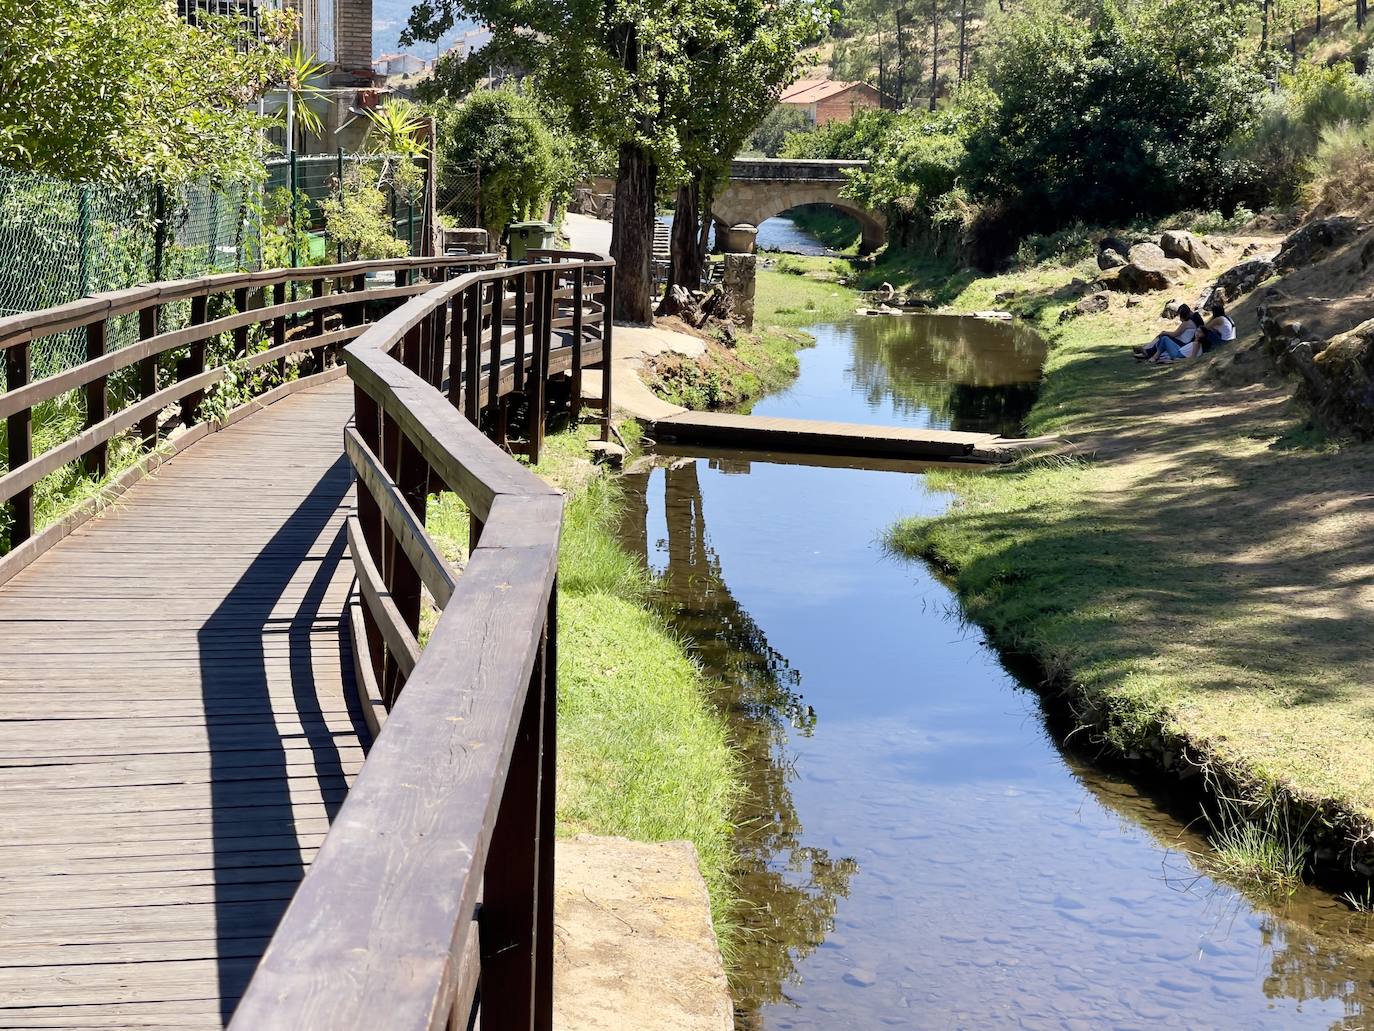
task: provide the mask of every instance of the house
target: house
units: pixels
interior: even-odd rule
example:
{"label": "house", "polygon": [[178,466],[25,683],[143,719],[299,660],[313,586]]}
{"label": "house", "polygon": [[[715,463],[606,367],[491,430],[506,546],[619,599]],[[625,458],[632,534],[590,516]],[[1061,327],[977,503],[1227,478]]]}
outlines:
{"label": "house", "polygon": [[785,89],[779,99],[779,104],[803,110],[811,124],[821,126],[833,121],[849,121],[858,109],[876,109],[880,107],[882,95],[878,90],[863,82],[813,79],[801,79]]}
{"label": "house", "polygon": [[390,53],[381,55],[372,61],[372,68],[374,72],[384,77],[416,75],[428,69],[430,65],[426,60],[410,53]]}

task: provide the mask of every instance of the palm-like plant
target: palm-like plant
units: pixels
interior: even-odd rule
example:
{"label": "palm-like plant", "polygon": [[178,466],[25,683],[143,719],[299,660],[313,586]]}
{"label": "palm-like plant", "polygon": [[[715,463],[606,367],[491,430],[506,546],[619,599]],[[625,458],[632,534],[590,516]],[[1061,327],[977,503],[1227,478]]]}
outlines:
{"label": "palm-like plant", "polygon": [[374,150],[380,153],[416,157],[425,153],[425,145],[420,137],[423,121],[419,108],[413,103],[402,98],[393,98],[375,109],[364,112],[370,124],[369,136]]}
{"label": "palm-like plant", "polygon": [[280,88],[286,93],[287,101],[285,113],[288,143],[288,149],[295,149],[295,126],[299,125],[304,131],[316,136],[322,133],[324,126],[319,114],[305,102],[324,94],[310,81],[325,72],[325,64],[317,60],[314,54],[305,52],[297,43],[286,55],[285,67]]}

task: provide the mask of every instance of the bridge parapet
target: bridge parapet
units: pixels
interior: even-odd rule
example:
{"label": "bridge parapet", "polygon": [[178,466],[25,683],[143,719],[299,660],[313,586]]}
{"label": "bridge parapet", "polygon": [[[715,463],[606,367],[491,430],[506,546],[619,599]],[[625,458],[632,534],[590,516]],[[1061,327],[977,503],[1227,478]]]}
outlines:
{"label": "bridge parapet", "polygon": [[868,162],[859,160],[830,160],[772,159],[762,158],[758,159],[737,159],[731,162],[731,181],[804,181],[843,182],[847,178],[846,171],[868,168]]}

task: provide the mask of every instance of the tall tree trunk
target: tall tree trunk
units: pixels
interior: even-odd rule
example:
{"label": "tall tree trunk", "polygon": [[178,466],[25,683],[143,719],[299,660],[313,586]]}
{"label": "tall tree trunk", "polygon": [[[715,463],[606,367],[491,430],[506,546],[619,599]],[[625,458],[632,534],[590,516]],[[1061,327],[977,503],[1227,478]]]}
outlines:
{"label": "tall tree trunk", "polygon": [[967,73],[967,0],[961,0],[959,25],[958,64],[958,82],[962,83]]}
{"label": "tall tree trunk", "polygon": [[[679,285],[690,291],[699,289],[702,276],[701,254],[698,243],[700,220],[700,179],[695,176],[690,181],[678,187],[671,232],[670,263],[667,284],[669,292],[674,285]],[[669,294],[665,290],[665,300]]]}
{"label": "tall tree trunk", "polygon": [[902,5],[899,1],[894,7],[894,14],[896,57],[897,70],[895,87],[896,105],[898,109],[905,107],[906,79],[906,61],[902,20]]}
{"label": "tall tree trunk", "polygon": [[[1269,19],[1270,11],[1270,0],[1263,0],[1261,14],[1262,18],[1261,31],[1261,52],[1266,51],[1268,47]],[[1359,6],[1361,0],[1356,0],[1357,21]]]}
{"label": "tall tree trunk", "polygon": [[1319,35],[1322,31],[1322,7],[1321,0],[1316,0],[1315,7],[1315,34]]}
{"label": "tall tree trunk", "polygon": [[626,142],[619,149],[618,172],[610,255],[616,262],[614,317],[618,320],[641,324],[652,323],[652,260],[657,168],[643,148]]}
{"label": "tall tree trunk", "polygon": [[931,0],[932,26],[931,75],[931,88],[929,102],[929,109],[932,113],[936,110],[938,91],[938,58],[939,54],[938,43],[939,7],[938,0]]}

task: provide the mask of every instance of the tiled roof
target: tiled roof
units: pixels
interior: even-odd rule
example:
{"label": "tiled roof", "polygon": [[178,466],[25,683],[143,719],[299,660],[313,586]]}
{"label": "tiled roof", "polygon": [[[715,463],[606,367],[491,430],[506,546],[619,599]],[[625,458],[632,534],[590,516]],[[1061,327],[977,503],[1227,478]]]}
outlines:
{"label": "tiled roof", "polygon": [[785,89],[779,98],[781,103],[804,105],[814,103],[827,98],[841,94],[855,87],[862,87],[867,84],[856,81],[825,80],[817,79],[801,79]]}

